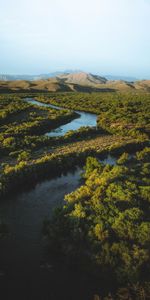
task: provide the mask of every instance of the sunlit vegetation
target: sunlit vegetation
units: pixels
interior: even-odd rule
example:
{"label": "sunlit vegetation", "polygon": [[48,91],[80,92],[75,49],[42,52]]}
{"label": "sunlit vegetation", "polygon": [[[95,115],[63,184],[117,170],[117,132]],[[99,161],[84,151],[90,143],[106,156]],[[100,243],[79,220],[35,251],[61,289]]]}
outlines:
{"label": "sunlit vegetation", "polygon": [[24,101],[20,97],[16,96],[8,96],[0,96],[0,152],[1,156],[6,156],[13,152],[25,150],[31,150],[34,148],[38,148],[40,143],[42,146],[50,140],[42,135],[43,134],[59,126],[68,122],[77,117],[77,114],[68,110],[57,110],[45,107],[38,107],[30,104]]}
{"label": "sunlit vegetation", "polygon": [[107,130],[112,133],[119,134],[126,134],[137,137],[140,136],[146,137],[150,132],[150,93],[140,93],[135,92],[131,93],[121,93],[117,92],[117,93],[79,93],[67,93],[69,94],[62,93],[58,95],[53,94],[49,97],[45,96],[40,96],[36,98],[42,101],[48,103],[50,102],[54,104],[73,109],[83,110],[91,112],[98,114],[98,126],[103,128]]}
{"label": "sunlit vegetation", "polygon": [[[141,133],[137,135],[126,134],[125,130],[121,130],[121,135],[117,132],[112,132],[109,127],[104,125],[100,116],[104,116],[107,111],[111,111],[115,118],[116,110],[123,106],[124,116],[126,106],[126,112],[130,111],[127,107],[133,106],[134,102],[136,109],[135,115],[139,110],[139,116],[141,111],[141,119],[143,120],[145,115],[145,122],[148,121],[149,101],[149,96],[145,94],[133,95],[128,95],[109,93],[86,94],[76,93],[62,93],[62,94],[36,95],[36,98],[42,102],[56,104],[67,108],[84,110],[98,113],[98,118],[101,122],[98,129],[94,128],[83,127],[75,131],[69,131],[64,136],[56,137],[48,137],[43,134],[65,123],[78,116],[73,112],[68,110],[57,110],[46,107],[32,105],[23,100],[25,96],[31,97],[31,95],[0,95],[1,116],[0,122],[0,156],[1,160],[0,175],[1,173],[0,185],[1,195],[3,195],[12,189],[17,191],[17,185],[23,184],[24,181],[28,182],[32,177],[32,182],[43,177],[45,173],[53,173],[53,168],[57,171],[57,168],[62,170],[73,165],[83,163],[88,155],[94,155],[110,153],[117,154],[125,150],[132,152],[142,148],[148,142],[146,133]],[[52,164],[55,156],[55,168]],[[141,105],[142,97],[145,104]],[[59,168],[58,165],[57,159],[59,162]],[[118,111],[118,117],[120,112]]]}
{"label": "sunlit vegetation", "polygon": [[44,232],[47,236],[50,244],[50,248],[59,251],[64,254],[67,260],[71,262],[76,261],[83,267],[89,268],[97,276],[103,274],[103,278],[107,278],[111,275],[113,281],[118,283],[118,286],[128,284],[134,285],[138,282],[150,281],[150,257],[149,253],[150,243],[150,175],[150,148],[148,146],[131,157],[127,153],[123,153],[119,158],[115,166],[105,165],[101,163],[94,157],[88,157],[86,163],[84,170],[83,177],[85,181],[83,185],[73,192],[65,196],[65,204],[56,210],[51,220],[44,223]]}
{"label": "sunlit vegetation", "polygon": [[67,132],[64,136],[56,137],[49,137],[45,135],[31,135],[19,136],[1,137],[1,141],[2,145],[1,150],[0,148],[1,155],[8,155],[12,157],[16,157],[20,152],[23,149],[27,151],[32,151],[32,152],[44,147],[45,149],[49,147],[64,145],[65,145],[72,142],[82,141],[82,140],[95,138],[97,136],[106,134],[104,130],[99,130],[94,128],[86,127],[81,127],[81,128],[75,131],[71,130]]}
{"label": "sunlit vegetation", "polygon": [[[64,93],[38,94],[33,96],[44,103],[49,103],[64,107],[60,111],[52,108],[32,105],[24,100],[25,96],[32,97],[32,95],[0,95],[0,198],[27,188],[44,179],[66,172],[76,166],[85,166],[82,176],[82,186],[70,194],[65,196],[65,202],[63,206],[57,209],[52,218],[44,223],[43,232],[47,237],[50,247],[50,251],[54,250],[55,254],[62,255],[68,265],[73,264],[91,273],[94,278],[102,278],[106,282],[107,292],[110,288],[107,280],[109,276],[117,291],[112,293],[112,299],[132,299],[132,295],[136,295],[133,299],[147,299],[139,296],[141,292],[146,296],[150,291],[149,277],[150,271],[149,267],[150,259],[149,255],[150,241],[150,221],[149,217],[150,211],[150,181],[149,177],[150,167],[150,151],[149,144],[150,122],[150,97],[148,93],[110,93]],[[72,110],[81,110],[98,114],[97,128],[83,127],[75,131],[70,130],[63,136],[49,137],[44,134],[78,117]],[[98,162],[109,154],[114,155],[117,160],[116,165],[112,166]],[[0,238],[4,237],[9,229],[1,221],[0,226]],[[126,287],[121,290],[121,286]],[[126,293],[127,298],[123,298]]]}
{"label": "sunlit vegetation", "polygon": [[[1,125],[1,131],[4,135],[0,134],[4,137],[28,135],[39,134],[39,135],[59,126],[59,125],[67,122],[76,117],[75,113],[71,112],[67,110],[57,110],[45,107],[38,107],[30,104],[26,102],[19,98],[12,97],[14,96],[9,96],[9,97],[5,96],[6,97],[2,97],[2,102],[0,115]],[[8,104],[9,98],[10,98],[10,104]]]}
{"label": "sunlit vegetation", "polygon": [[82,165],[85,161],[88,155],[103,156],[109,154],[117,154],[127,150],[132,153],[133,149],[138,149],[143,147],[146,143],[141,143],[124,138],[109,136],[103,136],[87,141],[83,141],[70,144],[63,146],[57,147],[44,154],[40,154],[36,159],[32,159],[31,152],[27,151],[19,151],[16,153],[11,153],[10,158],[10,163],[6,162],[1,165],[0,192],[0,197],[12,191],[15,192],[20,188],[24,186],[28,185],[46,177],[56,175],[68,170],[76,165]]}
{"label": "sunlit vegetation", "polygon": [[17,114],[23,112],[28,111],[28,110],[30,106],[29,104],[23,101],[20,101],[18,97],[17,96],[11,97],[12,96],[8,96],[4,95],[6,96],[0,96],[0,125],[2,125],[10,121],[10,120],[12,121],[14,120],[15,122],[16,116]]}

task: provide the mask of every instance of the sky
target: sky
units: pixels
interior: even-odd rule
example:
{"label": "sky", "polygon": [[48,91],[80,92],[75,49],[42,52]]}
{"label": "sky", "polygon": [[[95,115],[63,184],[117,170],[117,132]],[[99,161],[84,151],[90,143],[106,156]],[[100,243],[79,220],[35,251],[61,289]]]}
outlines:
{"label": "sky", "polygon": [[139,78],[150,78],[150,0],[0,0],[0,74],[39,74],[70,69],[84,71],[102,75],[108,74],[113,75],[133,76]]}

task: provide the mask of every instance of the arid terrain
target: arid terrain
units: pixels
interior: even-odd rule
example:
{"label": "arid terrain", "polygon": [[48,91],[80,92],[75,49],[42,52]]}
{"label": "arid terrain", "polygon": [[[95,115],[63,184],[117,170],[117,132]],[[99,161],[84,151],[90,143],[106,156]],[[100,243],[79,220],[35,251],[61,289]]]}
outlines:
{"label": "arid terrain", "polygon": [[82,72],[75,73],[68,73],[57,75],[58,76],[47,78],[49,79],[33,80],[2,80],[0,82],[0,92],[39,92],[37,91],[46,92],[73,92],[71,91],[78,92],[82,92],[111,91],[109,92],[118,91],[130,91],[134,90],[149,92],[150,90],[150,80],[145,80],[130,82],[122,80],[107,80],[106,78],[88,73]]}

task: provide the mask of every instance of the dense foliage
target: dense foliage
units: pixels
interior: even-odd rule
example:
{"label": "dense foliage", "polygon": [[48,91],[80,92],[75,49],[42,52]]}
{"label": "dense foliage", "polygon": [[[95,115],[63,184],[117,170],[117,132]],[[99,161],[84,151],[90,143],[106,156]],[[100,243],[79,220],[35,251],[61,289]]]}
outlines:
{"label": "dense foliage", "polygon": [[40,134],[45,133],[49,128],[49,131],[54,128],[57,127],[64,122],[68,122],[73,118],[78,117],[74,113],[67,110],[57,110],[49,107],[45,107],[33,105],[30,104],[19,97],[13,96],[8,96],[0,96],[0,123],[1,127],[0,128],[1,136],[3,132],[3,137],[17,136]]}
{"label": "dense foliage", "polygon": [[103,274],[103,278],[107,277],[111,274],[112,279],[119,284],[132,283],[149,280],[150,270],[150,257],[149,253],[150,245],[150,166],[150,148],[146,147],[131,158],[126,152],[119,158],[115,166],[103,165],[95,157],[88,157],[83,175],[85,182],[81,187],[65,197],[65,204],[62,208],[57,209],[51,221],[45,222],[44,231],[48,236],[51,247],[60,251],[72,260],[73,258],[78,260],[81,264],[86,261],[89,266],[94,266],[94,270]]}
{"label": "dense foliage", "polygon": [[150,130],[150,94],[137,92],[129,93],[104,93],[99,93],[67,93],[69,94],[62,93],[58,95],[53,94],[48,97],[45,96],[37,97],[39,100],[47,103],[51,102],[51,103],[62,106],[68,108],[89,111],[98,114],[98,125],[103,128],[113,133],[129,134],[132,136],[144,135],[149,134]]}
{"label": "dense foliage", "polygon": [[[44,223],[44,232],[48,238],[51,249],[62,253],[66,257],[66,261],[81,266],[95,275],[104,279],[109,290],[108,279],[111,273],[111,282],[118,286],[131,283],[130,288],[123,291],[119,289],[114,299],[132,299],[130,294],[138,295],[134,299],[147,299],[139,297],[139,290],[144,294],[150,292],[150,285],[145,282],[149,280],[150,221],[149,217],[150,211],[150,182],[149,177],[150,163],[149,159],[150,155],[149,141],[150,125],[150,94],[133,92],[134,93],[76,93],[38,94],[33,96],[44,103],[51,103],[65,108],[58,110],[46,107],[32,105],[22,99],[33,95],[0,95],[0,199],[8,194],[30,186],[47,177],[60,174],[77,165],[83,165],[87,159],[83,176],[84,184],[78,189],[65,197],[65,207],[58,208],[52,219]],[[83,127],[75,131],[69,131],[64,136],[56,137],[48,137],[43,134],[79,116],[75,113],[67,109],[80,110],[96,113],[98,117],[97,122],[98,128]],[[120,155],[116,166],[104,165],[99,162],[98,158],[104,158],[107,154]],[[5,224],[0,223],[0,238],[6,235],[8,229]],[[118,293],[129,293],[128,297],[124,298]]]}
{"label": "dense foliage", "polygon": [[[25,181],[30,181],[31,177],[41,178],[46,173],[51,172],[51,165],[53,165],[53,154],[56,154],[56,158],[60,157],[71,158],[71,166],[77,164],[91,154],[96,154],[104,152],[117,152],[117,148],[125,149],[127,144],[128,150],[135,150],[142,147],[147,142],[147,138],[142,134],[135,137],[127,136],[123,131],[123,137],[118,134],[111,133],[109,129],[105,130],[105,126],[100,126],[99,129],[84,127],[77,130],[67,132],[64,136],[56,137],[48,137],[42,134],[54,128],[61,125],[66,122],[68,122],[73,118],[78,117],[73,112],[66,110],[56,110],[48,107],[31,105],[23,99],[26,97],[31,97],[31,95],[2,95],[0,98],[1,113],[0,134],[0,158],[1,162],[0,173],[0,195],[4,195],[8,191],[17,189],[17,184],[19,185]],[[115,94],[116,100],[113,93],[83,94],[57,94],[57,99],[55,94],[44,96],[37,95],[37,99],[43,102],[49,103],[50,102],[70,108],[83,109],[95,112],[105,114],[106,110],[110,111],[112,107],[116,108],[119,107],[119,103],[125,101],[126,105],[130,106],[129,101],[126,95]],[[142,94],[148,113],[149,107],[149,96]],[[131,104],[135,103],[136,98],[140,99],[141,95],[131,95],[132,100]],[[138,110],[143,111],[140,100]],[[61,169],[64,169],[64,163],[61,163]],[[45,172],[45,167],[47,171]]]}
{"label": "dense foliage", "polygon": [[[112,154],[117,154],[121,152],[126,149],[131,152],[135,149],[143,148],[146,143],[131,142],[130,140],[123,138],[118,138],[114,137],[104,136],[105,137],[100,137],[90,140],[78,142],[59,147],[57,147],[48,153],[42,154],[40,157],[32,159],[31,152],[27,151],[23,151],[11,154],[10,159],[11,159],[11,163],[6,162],[1,164],[1,168],[0,187],[0,198],[5,195],[12,191],[15,193],[24,186],[24,188],[32,183],[33,184],[44,178],[49,177],[60,174],[60,172],[63,172],[73,167],[78,165],[82,165],[85,161],[88,155],[92,155],[104,157],[109,153]],[[17,155],[17,162],[16,159],[15,155]]]}
{"label": "dense foliage", "polygon": [[77,114],[67,110],[58,110],[52,109],[48,107],[44,107],[32,105],[22,99],[18,96],[14,95],[6,95],[4,96],[0,96],[0,154],[2,158],[2,156],[13,155],[14,152],[15,155],[20,154],[20,151],[26,151],[30,150],[37,149],[46,145],[52,145],[54,139],[50,139],[43,135],[44,133],[48,132],[57,127],[68,122],[77,117]]}

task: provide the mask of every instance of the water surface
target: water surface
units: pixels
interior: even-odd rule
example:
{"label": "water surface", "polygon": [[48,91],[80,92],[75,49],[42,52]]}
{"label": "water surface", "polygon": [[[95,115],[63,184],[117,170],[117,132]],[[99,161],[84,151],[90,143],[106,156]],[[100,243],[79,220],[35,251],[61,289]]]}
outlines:
{"label": "water surface", "polygon": [[[67,272],[63,272],[60,266],[53,266],[53,261],[47,265],[45,258],[43,245],[42,226],[43,220],[50,217],[54,208],[61,204],[62,204],[65,194],[69,193],[81,185],[80,176],[81,170],[77,168],[73,173],[69,172],[65,175],[49,180],[44,181],[29,191],[20,194],[16,196],[9,197],[0,203],[0,219],[9,225],[10,233],[8,237],[0,241],[0,293],[4,295],[2,299],[15,299],[15,297],[22,299],[59,299],[62,293],[66,293],[66,285],[62,286],[62,282],[65,280],[69,280]],[[61,291],[57,289],[59,285]],[[60,273],[62,276],[60,279]]]}
{"label": "water surface", "polygon": [[[96,127],[97,123],[97,115],[95,114],[84,112],[78,111],[74,111],[78,113],[79,117],[64,125],[60,126],[57,128],[46,133],[47,136],[53,137],[57,136],[61,136],[65,135],[68,131],[73,130],[77,130],[82,127],[87,126],[92,127]],[[31,98],[26,98],[25,100],[34,105],[48,107],[59,110],[65,109],[51,104],[46,104],[39,101],[37,101]]]}
{"label": "water surface", "polygon": [[[63,203],[65,195],[73,191],[80,186],[83,182],[81,178],[82,168],[77,168],[65,174],[39,183],[34,187],[28,191],[20,193],[14,196],[11,196],[0,203],[0,219],[4,221],[9,226],[10,232],[8,237],[0,241],[0,293],[3,295],[2,300],[9,299],[25,300],[29,299],[34,300],[57,300],[61,299],[68,300],[75,300],[79,299],[86,300],[90,300],[96,292],[95,288],[96,282],[93,282],[89,275],[79,273],[73,270],[68,270],[62,263],[51,260],[47,263],[47,257],[44,250],[44,242],[42,232],[43,219],[49,219],[52,214],[54,209]],[[109,155],[105,160],[99,160],[102,162],[114,165],[117,160]],[[102,283],[98,284],[99,288],[102,289]]]}
{"label": "water surface", "polygon": [[[90,300],[96,292],[95,285],[90,277],[72,270],[68,270],[61,262],[47,261],[44,249],[45,242],[43,241],[42,228],[43,220],[48,218],[52,215],[54,208],[63,203],[65,195],[73,191],[82,184],[81,175],[82,169],[76,168],[75,170],[64,175],[59,176],[49,180],[45,180],[28,191],[20,193],[14,196],[11,196],[0,203],[0,219],[8,225],[10,232],[8,237],[0,241],[0,299],[5,300],[15,299],[16,300],[76,300]],[[56,136],[63,135],[70,130],[76,130],[83,126],[96,126],[96,115],[79,111],[79,118],[74,120],[69,123],[47,133],[48,136]],[[55,108],[60,110],[61,108],[50,104],[46,104],[27,98],[27,101],[35,105]],[[109,156],[102,162],[115,165],[115,158]]]}

